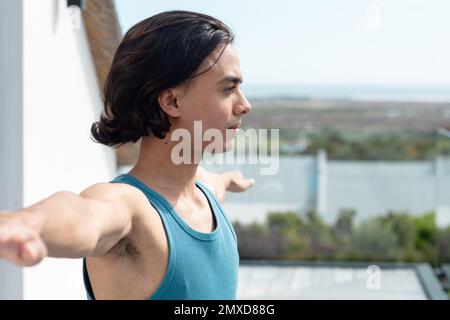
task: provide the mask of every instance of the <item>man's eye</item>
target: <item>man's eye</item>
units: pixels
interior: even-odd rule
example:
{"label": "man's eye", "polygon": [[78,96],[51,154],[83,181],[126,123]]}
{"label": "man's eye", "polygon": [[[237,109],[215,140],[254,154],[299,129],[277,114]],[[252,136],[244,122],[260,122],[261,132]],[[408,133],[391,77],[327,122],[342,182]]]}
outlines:
{"label": "man's eye", "polygon": [[234,86],[232,87],[226,88],[225,91],[230,93],[233,92],[236,87]]}

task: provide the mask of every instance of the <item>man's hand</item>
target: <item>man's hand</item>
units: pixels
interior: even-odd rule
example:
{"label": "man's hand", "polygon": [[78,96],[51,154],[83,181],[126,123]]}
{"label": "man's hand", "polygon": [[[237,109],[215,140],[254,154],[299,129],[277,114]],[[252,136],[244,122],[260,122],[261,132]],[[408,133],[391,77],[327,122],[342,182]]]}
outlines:
{"label": "man's hand", "polygon": [[255,183],[254,179],[246,179],[242,174],[240,171],[230,171],[222,173],[222,175],[225,175],[226,185],[226,191],[235,192],[241,192],[245,191],[253,186]]}
{"label": "man's hand", "polygon": [[197,170],[197,178],[203,182],[209,187],[213,190],[216,196],[220,202],[224,201],[226,191],[235,192],[241,192],[245,191],[254,185],[255,181],[252,179],[246,179],[240,171],[229,171],[218,173],[210,172],[203,168],[204,167],[199,166]]}
{"label": "man's hand", "polygon": [[38,264],[43,258],[47,256],[47,249],[38,232],[27,223],[23,216],[18,213],[0,211],[0,259],[5,259],[13,263],[18,266],[30,266]]}

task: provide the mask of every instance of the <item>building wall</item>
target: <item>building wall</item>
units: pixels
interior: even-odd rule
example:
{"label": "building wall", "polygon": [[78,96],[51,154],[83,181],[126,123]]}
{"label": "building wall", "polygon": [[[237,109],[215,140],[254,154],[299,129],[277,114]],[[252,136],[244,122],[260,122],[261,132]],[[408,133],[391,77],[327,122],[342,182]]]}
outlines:
{"label": "building wall", "polygon": [[[325,161],[321,166],[316,158],[309,156],[282,156],[279,162],[279,172],[272,176],[260,176],[259,166],[250,164],[240,165],[225,164],[221,165],[205,165],[206,168],[213,171],[240,170],[246,177],[255,179],[257,185],[243,193],[227,193],[224,207],[231,220],[247,224],[253,221],[264,222],[269,211],[288,211],[293,210],[305,214],[307,210],[316,208],[316,204],[323,204],[317,207],[323,219],[328,223],[334,223],[342,208],[355,209],[357,213],[355,219],[357,223],[370,217],[385,214],[390,210],[407,212],[414,215],[422,214],[437,209],[437,222],[440,227],[450,224],[449,196],[450,176],[450,159],[441,159],[434,161]],[[321,175],[325,176],[322,180]]]}
{"label": "building wall", "polygon": [[413,214],[422,214],[436,209],[436,170],[434,161],[329,161],[329,179],[328,191],[329,215],[325,218],[330,222],[334,221],[341,208],[354,208],[357,212],[356,221],[381,214],[386,214],[388,210],[403,211]]}
{"label": "building wall", "polygon": [[[21,187],[15,188],[14,193],[23,194],[20,204],[14,203],[13,207],[28,206],[58,191],[65,190],[78,193],[91,184],[111,179],[116,172],[116,160],[113,150],[94,143],[90,138],[90,126],[101,111],[101,104],[95,71],[83,24],[67,11],[65,0],[22,0],[23,6],[22,36],[23,54],[21,64],[9,71],[23,73],[23,81],[17,81],[22,88],[22,94],[16,99],[23,100],[15,104],[13,115],[22,114],[20,121],[23,144],[21,150],[12,149],[11,144],[2,144],[1,154],[7,154],[8,161],[2,163],[3,170],[9,170],[8,164],[16,163],[17,177],[23,176]],[[23,269],[23,299],[85,299],[85,294],[82,279],[81,260],[47,258],[37,266]],[[11,90],[9,83],[2,82],[1,89],[5,91]],[[1,19],[9,15],[9,11],[0,10]],[[6,184],[15,182],[15,176],[9,176]],[[0,55],[0,61],[8,57]],[[0,0],[4,2],[17,2],[9,0]]]}

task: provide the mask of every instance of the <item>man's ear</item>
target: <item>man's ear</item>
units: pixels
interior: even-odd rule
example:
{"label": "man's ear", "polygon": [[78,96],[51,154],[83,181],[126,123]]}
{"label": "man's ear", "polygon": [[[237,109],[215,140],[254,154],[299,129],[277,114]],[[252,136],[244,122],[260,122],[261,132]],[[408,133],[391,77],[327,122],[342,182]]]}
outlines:
{"label": "man's ear", "polygon": [[171,117],[176,118],[180,116],[180,109],[177,102],[177,97],[174,90],[172,89],[167,89],[160,94],[158,98],[159,105],[160,105],[163,111]]}

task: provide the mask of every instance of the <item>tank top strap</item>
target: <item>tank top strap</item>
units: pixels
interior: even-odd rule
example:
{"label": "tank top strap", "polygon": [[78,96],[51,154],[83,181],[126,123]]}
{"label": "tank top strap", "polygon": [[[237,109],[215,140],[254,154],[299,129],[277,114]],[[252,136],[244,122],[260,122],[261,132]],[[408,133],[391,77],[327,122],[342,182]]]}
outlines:
{"label": "tank top strap", "polygon": [[145,194],[149,201],[155,208],[159,213],[164,215],[167,211],[168,208],[165,204],[165,199],[162,199],[161,195],[156,192],[143,183],[139,180],[130,175],[126,174],[120,174],[109,182],[114,183],[125,183],[133,186],[138,189]]}
{"label": "tank top strap", "polygon": [[196,182],[199,187],[207,194],[208,198],[213,200],[215,207],[219,210],[216,210],[216,212],[220,212],[221,217],[223,218],[225,222],[228,226],[237,244],[237,237],[231,222],[225,212],[220,202],[214,194],[210,191],[208,187],[206,187],[203,183],[198,180]]}

